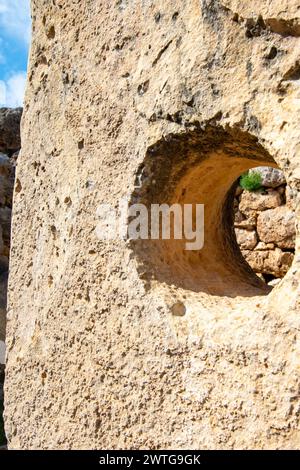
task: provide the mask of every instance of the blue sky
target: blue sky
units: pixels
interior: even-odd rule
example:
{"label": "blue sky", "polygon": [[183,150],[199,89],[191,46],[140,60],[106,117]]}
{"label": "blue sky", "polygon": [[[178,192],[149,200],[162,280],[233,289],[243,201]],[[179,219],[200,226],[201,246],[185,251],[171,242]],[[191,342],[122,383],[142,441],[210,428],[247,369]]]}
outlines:
{"label": "blue sky", "polygon": [[30,15],[30,0],[0,0],[0,107],[6,106],[11,107],[22,106],[25,86],[28,54],[30,39],[31,24]]}

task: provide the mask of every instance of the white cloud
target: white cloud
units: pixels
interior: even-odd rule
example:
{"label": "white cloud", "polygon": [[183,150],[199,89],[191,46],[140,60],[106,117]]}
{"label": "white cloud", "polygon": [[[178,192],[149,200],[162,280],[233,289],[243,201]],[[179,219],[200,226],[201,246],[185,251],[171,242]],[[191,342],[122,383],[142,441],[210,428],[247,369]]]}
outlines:
{"label": "white cloud", "polygon": [[30,10],[30,0],[0,0],[0,26],[6,33],[15,38],[20,39],[24,41],[28,44],[30,40],[31,29]]}
{"label": "white cloud", "polygon": [[10,77],[7,81],[0,81],[0,106],[9,107],[15,108],[13,107],[23,106],[24,93],[26,82],[26,72],[18,72]]}

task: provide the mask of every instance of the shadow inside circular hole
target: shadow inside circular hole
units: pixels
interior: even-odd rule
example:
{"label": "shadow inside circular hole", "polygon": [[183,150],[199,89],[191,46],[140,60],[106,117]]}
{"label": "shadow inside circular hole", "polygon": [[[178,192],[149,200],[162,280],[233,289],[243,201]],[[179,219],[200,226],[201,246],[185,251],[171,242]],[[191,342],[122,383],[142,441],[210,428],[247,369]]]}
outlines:
{"label": "shadow inside circular hole", "polygon": [[150,213],[151,204],[180,204],[183,208],[185,204],[204,204],[204,245],[202,249],[193,251],[186,250],[186,239],[179,240],[172,238],[168,240],[163,239],[131,240],[131,247],[138,262],[139,275],[149,287],[153,281],[171,286],[197,292],[204,292],[211,295],[232,297],[266,295],[272,289],[257,276],[242,255],[236,240],[234,229],[234,214],[233,203],[238,179],[240,175],[249,169],[258,166],[278,167],[270,154],[260,145],[255,137],[239,129],[225,129],[209,125],[205,130],[199,129],[181,134],[172,134],[161,140],[149,148],[144,161],[137,174],[137,185],[132,195],[130,204],[140,203],[146,205]]}

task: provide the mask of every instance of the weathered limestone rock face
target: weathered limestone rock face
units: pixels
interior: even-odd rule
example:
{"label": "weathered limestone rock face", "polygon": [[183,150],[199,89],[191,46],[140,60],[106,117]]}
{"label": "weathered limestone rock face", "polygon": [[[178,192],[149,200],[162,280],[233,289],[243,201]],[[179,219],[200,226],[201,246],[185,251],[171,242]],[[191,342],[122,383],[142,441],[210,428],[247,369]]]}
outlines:
{"label": "weathered limestone rock face", "polygon": [[[283,0],[242,2],[229,0],[101,1],[33,0],[33,39],[23,124],[23,147],[18,164],[14,203],[9,298],[5,407],[6,431],[10,448],[195,448],[299,448],[299,330],[299,241],[297,237],[294,263],[285,277],[271,292],[243,261],[234,237],[233,220],[234,182],[243,172],[258,165],[280,167],[292,191],[298,222],[300,180],[299,75],[299,2]],[[97,206],[104,202],[115,207],[120,197],[145,203],[205,203],[205,247],[199,252],[185,251],[183,240],[104,241],[96,238]]]}
{"label": "weathered limestone rock face", "polygon": [[276,208],[281,205],[282,201],[279,192],[272,190],[270,190],[266,193],[262,194],[258,193],[254,193],[245,191],[241,196],[239,207],[240,211],[246,215],[254,214],[258,211],[263,211],[269,209]]}
{"label": "weathered limestone rock face", "polygon": [[258,230],[260,237],[260,239],[266,243],[270,243],[275,242],[281,248],[294,248],[295,224],[294,215],[292,211],[288,210],[284,207],[277,207],[279,208],[269,210],[259,215],[258,220]]}

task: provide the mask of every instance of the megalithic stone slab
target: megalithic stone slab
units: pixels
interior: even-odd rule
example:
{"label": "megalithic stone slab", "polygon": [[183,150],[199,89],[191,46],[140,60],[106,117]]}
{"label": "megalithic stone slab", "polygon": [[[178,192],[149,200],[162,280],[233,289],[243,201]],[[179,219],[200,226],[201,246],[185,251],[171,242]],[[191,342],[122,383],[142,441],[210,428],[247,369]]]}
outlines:
{"label": "megalithic stone slab", "polygon": [[[53,1],[32,1],[33,34],[22,130],[22,149],[18,162],[14,201],[11,264],[9,282],[5,400],[5,425],[10,449],[196,449],[299,449],[299,268],[298,243],[293,264],[283,280],[271,291],[253,272],[241,256],[234,237],[232,204],[235,192],[234,182],[243,172],[258,165],[280,168],[293,192],[298,220],[300,179],[299,140],[299,12],[296,1],[253,1],[243,7],[236,1],[123,0],[114,2],[59,0]],[[186,251],[185,240],[100,240],[96,231],[101,213],[97,209],[102,203],[117,209],[120,200],[143,204],[205,204],[205,246],[199,251]]]}

